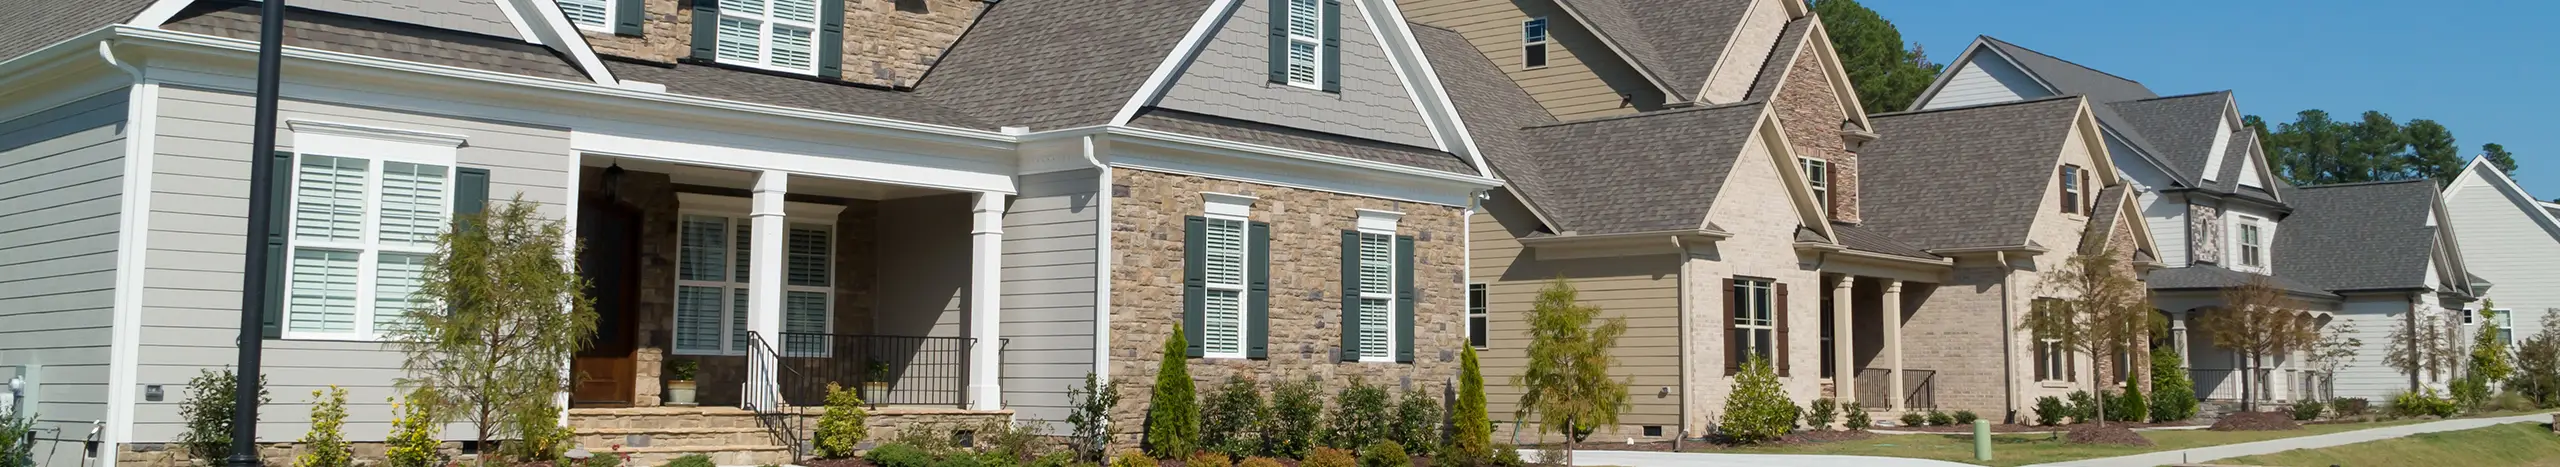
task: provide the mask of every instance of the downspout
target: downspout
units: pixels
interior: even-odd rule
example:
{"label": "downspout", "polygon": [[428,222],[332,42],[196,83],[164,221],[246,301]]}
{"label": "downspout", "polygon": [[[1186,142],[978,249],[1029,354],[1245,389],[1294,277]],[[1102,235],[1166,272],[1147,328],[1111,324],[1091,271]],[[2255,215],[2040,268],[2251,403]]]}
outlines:
{"label": "downspout", "polygon": [[1676,334],[1677,355],[1676,362],[1680,371],[1680,377],[1675,380],[1680,386],[1677,412],[1679,428],[1673,439],[1674,452],[1682,452],[1685,440],[1689,438],[1689,419],[1692,385],[1689,379],[1692,372],[1690,364],[1692,351],[1690,344],[1692,333],[1693,298],[1690,290],[1694,276],[1692,263],[1689,259],[1691,247],[1683,237],[1674,236],[1678,276],[1675,288],[1675,302],[1678,308],[1676,315],[1679,330]]}
{"label": "downspout", "polygon": [[1099,160],[1096,136],[1088,135],[1080,137],[1082,157],[1098,171],[1095,198],[1097,206],[1095,253],[1095,303],[1093,323],[1094,328],[1093,369],[1098,384],[1108,384],[1110,380],[1109,366],[1111,337],[1111,276],[1114,259],[1112,243],[1114,174],[1108,165]]}
{"label": "downspout", "polygon": [[2016,354],[2014,350],[2015,339],[2010,332],[2014,327],[2012,316],[2014,309],[2013,272],[2008,263],[2006,251],[1995,251],[1994,255],[1999,267],[2003,269],[2001,284],[2001,326],[2002,360],[2004,395],[2004,406],[2008,415],[2007,419],[2013,422],[2018,420],[2017,402],[2020,397],[2014,369],[2014,362]]}
{"label": "downspout", "polygon": [[[142,223],[147,220],[149,193],[139,193],[147,180],[151,155],[151,139],[156,138],[151,119],[156,118],[156,94],[146,82],[145,71],[117,56],[113,48],[116,40],[108,39],[97,44],[98,54],[107,64],[132,76],[128,91],[125,143],[124,219],[118,258],[120,270],[111,322],[110,369],[106,420],[93,421],[90,436],[100,444],[97,450],[101,456],[122,451],[119,446],[129,441],[134,398],[132,394],[138,377],[138,352],[142,256],[147,249],[141,243],[147,233]],[[89,458],[84,457],[79,465],[90,465]],[[56,429],[56,439],[62,434]]]}

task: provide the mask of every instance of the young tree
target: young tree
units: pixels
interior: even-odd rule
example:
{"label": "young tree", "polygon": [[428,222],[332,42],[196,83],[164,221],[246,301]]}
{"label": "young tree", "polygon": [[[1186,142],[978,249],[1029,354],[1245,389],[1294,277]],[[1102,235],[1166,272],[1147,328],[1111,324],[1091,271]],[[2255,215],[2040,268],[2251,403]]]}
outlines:
{"label": "young tree", "polygon": [[2173,346],[2154,349],[2152,356],[2153,381],[2149,407],[2154,422],[2161,422],[2185,420],[2195,415],[2198,402],[2189,376],[2183,368],[2182,358]]}
{"label": "young tree", "polygon": [[[2111,249],[2071,256],[2062,266],[2045,278],[2046,295],[2066,298],[2037,301],[2018,326],[2039,340],[2052,340],[2069,353],[2090,355],[2096,362],[2108,362],[2144,347],[2154,333],[2148,287],[2136,279],[2130,266]],[[2101,391],[2101,378],[2089,378],[2092,393]],[[2105,419],[2101,412],[2096,418],[2102,427]]]}
{"label": "young tree", "polygon": [[2389,338],[2385,359],[2386,364],[2408,376],[2412,392],[2422,388],[2422,381],[2441,378],[2452,369],[2459,358],[2453,349],[2454,339],[2440,318],[2413,315],[2404,317]]}
{"label": "young tree", "polygon": [[1902,36],[1891,22],[1854,0],[1820,0],[1813,4],[1814,12],[1824,20],[1829,39],[1836,45],[1844,72],[1854,85],[1863,108],[1868,113],[1905,111],[1935,78],[1944,66],[1930,62],[1921,48],[1914,42],[1907,51]]}
{"label": "young tree", "polygon": [[1159,368],[1146,416],[1142,444],[1147,454],[1159,458],[1178,459],[1187,457],[1197,449],[1201,419],[1197,404],[1195,383],[1188,373],[1185,335],[1179,323],[1173,326],[1160,356]]}
{"label": "young tree", "polygon": [[1451,416],[1455,420],[1450,451],[1462,461],[1471,462],[1484,462],[1493,459],[1491,440],[1492,430],[1484,387],[1485,382],[1473,346],[1462,346],[1460,359],[1459,390]]}
{"label": "young tree", "polygon": [[2251,374],[2263,365],[2263,358],[2305,349],[2316,339],[2310,320],[2300,315],[2303,305],[2272,284],[2271,280],[2260,276],[2241,286],[2225,291],[2223,307],[2206,312],[2201,321],[2215,345],[2239,354],[2244,363],[2241,378],[2244,410],[2255,410],[2256,397],[2252,396]]}
{"label": "young tree", "polygon": [[2508,388],[2525,395],[2541,407],[2560,406],[2560,309],[2549,309],[2541,319],[2542,330],[2534,335],[2525,339],[2516,353],[2516,370],[2507,382]]}
{"label": "young tree", "polygon": [[[2509,358],[2507,347],[2498,334],[2500,330],[2495,326],[2481,326],[2474,338],[2466,371],[2470,376],[2484,378],[2484,381],[2497,381],[2506,379],[2515,370]],[[2495,322],[2494,300],[2484,305],[2479,317],[2482,322]]]}
{"label": "young tree", "polygon": [[553,407],[554,396],[570,387],[562,365],[593,338],[597,318],[572,261],[577,250],[562,221],[541,217],[536,204],[517,198],[483,213],[460,216],[453,228],[438,236],[436,253],[428,259],[421,286],[405,315],[409,324],[390,327],[391,340],[406,356],[400,384],[435,396],[433,413],[451,422],[456,416],[475,425],[475,439],[485,446],[502,435],[524,433],[516,415]]}
{"label": "young tree", "polygon": [[2352,360],[2362,345],[2361,340],[2350,336],[2356,334],[2356,327],[2350,322],[2337,322],[2328,325],[2318,332],[2318,338],[2309,346],[2308,361],[2312,368],[2318,369],[2318,376],[2322,382],[2323,397],[2334,397],[2335,374]]}
{"label": "young tree", "polygon": [[1627,328],[1622,316],[1599,320],[1600,307],[1579,303],[1577,289],[1560,277],[1541,291],[1528,317],[1531,342],[1527,351],[1528,368],[1512,377],[1512,384],[1523,389],[1514,417],[1524,419],[1537,414],[1541,432],[1562,434],[1565,439],[1565,463],[1570,466],[1576,444],[1598,427],[1616,424],[1629,398],[1628,381],[1610,379],[1609,368],[1613,364],[1612,350]]}

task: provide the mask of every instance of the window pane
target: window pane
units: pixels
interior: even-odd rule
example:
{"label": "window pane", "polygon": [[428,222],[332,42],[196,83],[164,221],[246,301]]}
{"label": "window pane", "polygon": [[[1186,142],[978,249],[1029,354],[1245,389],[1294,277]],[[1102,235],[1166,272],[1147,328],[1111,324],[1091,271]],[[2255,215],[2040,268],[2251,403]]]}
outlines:
{"label": "window pane", "polygon": [[[716,58],[723,62],[756,64],[762,62],[761,47],[762,30],[760,22],[723,16],[719,19],[716,49]],[[722,7],[729,7],[731,2],[723,2]]]}
{"label": "window pane", "polygon": [[721,301],[722,287],[679,286],[676,300],[675,345],[678,350],[694,352],[718,352],[722,347],[719,337],[723,330]]}
{"label": "window pane", "polygon": [[1363,357],[1390,357],[1389,324],[1391,311],[1389,307],[1391,300],[1385,299],[1362,299],[1360,313],[1360,352]]}
{"label": "window pane", "polygon": [[1319,25],[1319,6],[1317,0],[1289,0],[1288,5],[1288,34],[1293,37],[1308,38],[1320,38]]}
{"label": "window pane", "polygon": [[812,70],[815,57],[814,40],[815,31],[811,29],[787,26],[777,24],[772,29],[772,66],[792,70]]}
{"label": "window pane", "polygon": [[734,352],[740,352],[747,348],[748,343],[749,325],[748,319],[750,298],[750,291],[745,288],[731,288],[732,306],[729,311],[730,319],[730,349]]}
{"label": "window pane", "polygon": [[830,232],[823,227],[811,224],[798,224],[791,229],[788,236],[789,250],[787,269],[789,285],[821,287],[830,285],[830,272],[828,268],[830,248]]}
{"label": "window pane", "polygon": [[727,266],[726,251],[722,246],[727,243],[728,219],[710,216],[685,216],[680,227],[680,255],[679,280],[698,281],[725,281],[724,271]]}
{"label": "window pane", "polygon": [[1242,299],[1236,290],[1209,290],[1205,298],[1203,331],[1204,349],[1206,353],[1223,354],[1241,353],[1244,328],[1240,324]]}
{"label": "window pane", "polygon": [[362,240],[367,160],[315,155],[305,155],[299,165],[295,196],[296,211],[295,236],[301,239],[356,241]]}
{"label": "window pane", "polygon": [[751,254],[753,241],[752,226],[751,221],[741,221],[736,224],[736,234],[733,240],[734,254],[731,264],[734,269],[734,282],[749,283],[753,281],[752,268],[753,255]]}
{"label": "window pane", "polygon": [[[786,20],[806,22],[816,22],[818,15],[818,3],[814,0],[772,0],[772,17]],[[725,1],[721,6],[726,7]]]}
{"label": "window pane", "polygon": [[384,245],[401,246],[433,246],[438,234],[446,223],[448,190],[446,167],[402,162],[385,162],[382,183],[383,190],[380,223],[380,240]]}
{"label": "window pane", "polygon": [[1361,233],[1359,237],[1360,279],[1360,291],[1364,294],[1393,294],[1392,285],[1393,265],[1391,261],[1392,249],[1391,236],[1379,234]]}
{"label": "window pane", "polygon": [[1780,365],[1774,360],[1774,354],[1772,350],[1774,340],[1773,336],[1774,330],[1760,329],[1751,332],[1753,348],[1753,355],[1758,355],[1765,359],[1771,359],[1770,364],[1773,370]]}
{"label": "window pane", "polygon": [[720,0],[717,5],[725,12],[752,15],[764,15],[766,0]]}
{"label": "window pane", "polygon": [[1228,219],[1208,219],[1206,225],[1206,248],[1204,264],[1206,279],[1209,284],[1240,286],[1245,285],[1245,222]]}
{"label": "window pane", "polygon": [[[783,340],[788,346],[782,351],[790,355],[817,355],[827,352],[826,339],[818,337],[831,332],[826,326],[829,312],[827,294],[818,292],[790,291],[785,293],[785,319],[783,331],[788,334],[797,334]],[[776,339],[768,337],[768,344]]]}
{"label": "window pane", "polygon": [[293,330],[304,332],[355,332],[358,252],[309,249],[297,249],[292,260],[288,308],[289,320]]}
{"label": "window pane", "polygon": [[1535,43],[1544,42],[1548,40],[1547,20],[1543,18],[1537,18],[1524,22],[1523,31],[1523,42]]}
{"label": "window pane", "polygon": [[377,274],[373,323],[378,334],[391,335],[406,328],[413,321],[406,315],[413,305],[412,298],[423,284],[424,274],[428,257],[424,255],[383,253],[379,257]]}
{"label": "window pane", "polygon": [[1523,50],[1524,58],[1523,63],[1525,67],[1542,67],[1548,65],[1548,49],[1547,45],[1543,43],[1535,44],[1525,45]]}
{"label": "window pane", "polygon": [[1471,345],[1478,348],[1484,348],[1488,346],[1489,338],[1489,330],[1486,328],[1489,323],[1487,316],[1478,315],[1469,317],[1469,340]]}
{"label": "window pane", "polygon": [[1291,84],[1312,85],[1318,83],[1317,70],[1317,57],[1318,45],[1311,42],[1293,41],[1289,44],[1288,59],[1288,78]]}
{"label": "window pane", "polygon": [[573,24],[600,27],[607,25],[608,21],[606,17],[607,0],[560,0],[558,3],[564,13]]}

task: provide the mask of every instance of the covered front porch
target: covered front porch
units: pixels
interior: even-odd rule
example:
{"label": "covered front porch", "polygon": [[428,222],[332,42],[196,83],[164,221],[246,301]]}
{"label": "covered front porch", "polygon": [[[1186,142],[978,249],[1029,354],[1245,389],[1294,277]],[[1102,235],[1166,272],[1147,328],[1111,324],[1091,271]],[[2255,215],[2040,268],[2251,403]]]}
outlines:
{"label": "covered front porch", "polygon": [[1840,404],[1859,403],[1871,413],[1936,409],[1936,369],[1906,365],[1903,350],[1903,328],[1917,303],[1924,300],[1937,284],[1904,280],[1929,277],[1925,274],[1887,273],[1883,275],[1861,275],[1851,272],[1823,274],[1824,292],[1821,296],[1821,377],[1825,379],[1825,395]]}
{"label": "covered front porch", "polygon": [[[2203,324],[2205,317],[2220,310],[2216,305],[2201,305],[2158,311],[2169,319],[2169,343],[2181,357],[2181,367],[2189,373],[2197,398],[2209,402],[2245,403],[2253,401],[2260,404],[2285,403],[2301,400],[2324,399],[2332,396],[2328,380],[2309,360],[2306,352],[2292,352],[2280,355],[2267,355],[2252,363],[2243,353],[2216,345],[2210,328]],[[2324,331],[2336,317],[2330,310],[2289,310],[2292,318],[2310,323],[2315,331]],[[2163,304],[2184,305],[2172,295]]]}
{"label": "covered front porch", "polygon": [[822,405],[830,384],[860,391],[868,405],[993,412],[1001,410],[997,291],[1003,215],[1007,193],[650,157],[589,154],[581,159],[577,231],[580,267],[600,318],[593,344],[573,360],[572,408],[694,406],[766,413]]}

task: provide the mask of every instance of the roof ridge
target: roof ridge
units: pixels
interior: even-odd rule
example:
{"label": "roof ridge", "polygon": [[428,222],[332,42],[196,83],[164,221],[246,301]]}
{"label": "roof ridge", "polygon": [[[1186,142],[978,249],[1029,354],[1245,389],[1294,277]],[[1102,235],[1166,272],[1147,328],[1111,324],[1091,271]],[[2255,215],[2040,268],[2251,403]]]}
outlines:
{"label": "roof ridge", "polygon": [[2320,185],[2298,186],[2293,188],[2300,190],[2370,186],[2408,183],[2433,182],[2431,178],[2420,177],[2394,180],[2384,180],[2357,182],[2337,183]]}
{"label": "roof ridge", "polygon": [[1939,112],[1958,111],[2008,106],[2033,104],[2072,99],[2084,99],[2088,96],[2078,94],[2063,94],[2023,100],[1975,104],[1961,106],[1871,114],[1870,119],[1876,118],[1906,116]]}
{"label": "roof ridge", "polygon": [[1455,30],[1427,24],[1416,21],[1409,20],[1404,22],[1411,27],[1417,27],[1426,28],[1455,33],[1459,33]]}
{"label": "roof ridge", "polygon": [[2109,105],[2118,104],[2156,101],[2195,97],[2217,94],[2231,94],[2234,90],[2224,89],[2226,90],[2208,91],[2139,99],[2135,99],[2111,103]]}
{"label": "roof ridge", "polygon": [[1620,115],[1607,116],[1522,127],[1524,129],[1568,126],[1582,124],[1604,122],[1699,112],[1765,104],[1766,100],[1746,100],[1732,103],[1707,106],[1694,106],[1665,110],[1661,110]]}
{"label": "roof ridge", "polygon": [[2066,59],[2029,48],[1987,35],[1980,35],[1979,37],[2004,45],[2052,59],[2106,76],[2139,85],[2140,81],[2124,77]]}

